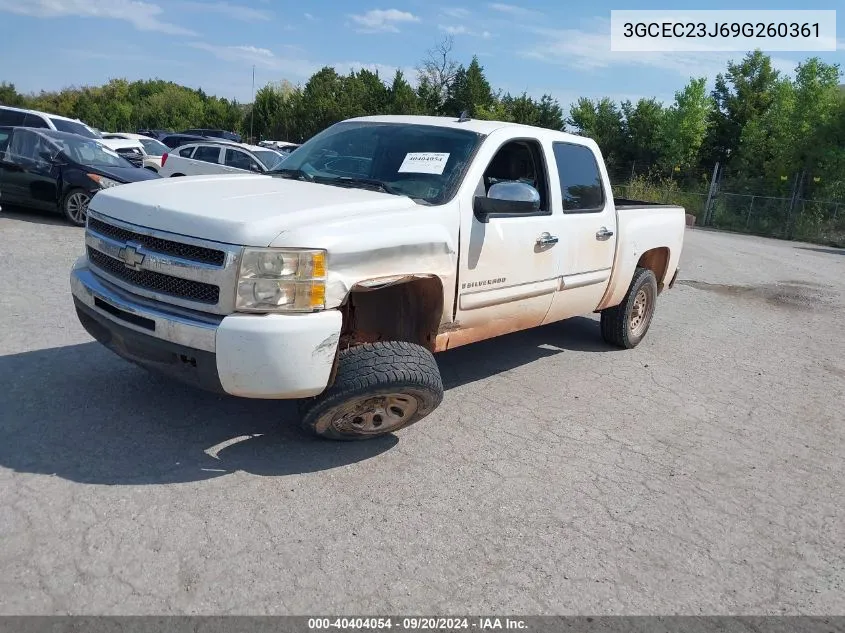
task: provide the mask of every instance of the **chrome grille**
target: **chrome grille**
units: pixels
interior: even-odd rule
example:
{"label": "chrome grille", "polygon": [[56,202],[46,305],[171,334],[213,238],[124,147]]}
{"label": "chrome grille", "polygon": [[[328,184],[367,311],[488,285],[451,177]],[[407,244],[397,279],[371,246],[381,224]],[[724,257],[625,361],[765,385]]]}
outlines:
{"label": "chrome grille", "polygon": [[89,261],[110,274],[136,286],[156,292],[207,304],[216,305],[219,300],[219,287],[211,284],[182,279],[148,270],[136,270],[126,267],[124,263],[88,246],[87,251]]}
{"label": "chrome grille", "polygon": [[92,217],[88,219],[88,227],[94,231],[100,234],[122,242],[135,242],[152,250],[162,253],[172,255],[186,259],[218,266],[222,266],[225,261],[225,253],[222,251],[159,238],[131,231],[99,220]]}
{"label": "chrome grille", "polygon": [[234,312],[235,290],[242,247],[153,229],[109,218],[89,207],[85,239],[87,255],[92,272],[117,287],[150,300],[211,314],[224,315]]}

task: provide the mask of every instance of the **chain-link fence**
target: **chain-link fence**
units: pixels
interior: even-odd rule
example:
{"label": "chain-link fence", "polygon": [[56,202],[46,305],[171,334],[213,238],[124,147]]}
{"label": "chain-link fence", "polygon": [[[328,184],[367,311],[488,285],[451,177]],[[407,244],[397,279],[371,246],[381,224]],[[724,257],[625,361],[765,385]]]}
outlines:
{"label": "chain-link fence", "polygon": [[791,239],[845,247],[845,197],[840,200],[815,200],[802,197],[798,193],[810,193],[814,189],[808,185],[811,180],[802,174],[781,177],[774,183],[746,179],[740,174],[717,169],[709,175],[690,169],[685,170],[648,167],[644,165],[627,164],[609,167],[614,196],[683,206],[688,213],[696,216],[696,225],[783,239]]}

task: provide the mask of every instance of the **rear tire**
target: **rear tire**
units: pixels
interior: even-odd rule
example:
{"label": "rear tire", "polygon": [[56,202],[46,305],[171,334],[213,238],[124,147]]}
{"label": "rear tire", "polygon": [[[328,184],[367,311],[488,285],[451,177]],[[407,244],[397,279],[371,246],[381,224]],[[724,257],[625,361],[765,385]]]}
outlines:
{"label": "rear tire", "polygon": [[657,283],[655,275],[649,268],[637,268],[629,288],[622,302],[618,305],[601,311],[601,332],[605,342],[624,349],[631,349],[637,346],[644,338],[650,326],[656,308],[657,290]]}
{"label": "rear tire", "polygon": [[365,440],[385,435],[415,423],[430,414],[442,402],[443,386],[438,367],[432,353],[424,347],[412,343],[388,341],[364,344],[342,351],[339,356],[337,374],[333,385],[319,396],[300,401],[301,427],[312,434],[331,440]]}
{"label": "rear tire", "polygon": [[61,210],[66,220],[75,226],[82,227],[86,225],[87,213],[88,205],[91,199],[91,195],[86,191],[80,188],[76,188],[70,190],[61,201]]}
{"label": "rear tire", "polygon": [[180,173],[179,173],[175,173],[170,176],[172,177],[181,177],[185,175]]}

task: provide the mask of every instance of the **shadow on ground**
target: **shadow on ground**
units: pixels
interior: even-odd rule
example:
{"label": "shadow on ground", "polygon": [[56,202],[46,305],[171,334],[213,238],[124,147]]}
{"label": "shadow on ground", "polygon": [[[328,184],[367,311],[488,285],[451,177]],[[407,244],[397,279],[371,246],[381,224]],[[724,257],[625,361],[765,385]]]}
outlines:
{"label": "shadow on ground", "polygon": [[830,247],[815,247],[797,246],[796,249],[826,254],[832,254],[845,255],[845,249]]}
{"label": "shadow on ground", "polygon": [[[392,435],[363,442],[332,442],[312,438],[299,430],[295,404],[288,401],[257,401],[210,394],[157,377],[119,358],[95,342],[0,356],[0,465],[16,471],[53,475],[77,482],[100,484],[162,484],[205,480],[237,471],[272,476],[327,470],[373,458],[397,445],[398,438]],[[601,340],[596,320],[581,318],[468,346],[440,354],[438,358],[447,390],[568,350],[610,351]]]}
{"label": "shadow on ground", "polygon": [[57,211],[53,212],[36,209],[25,208],[17,206],[8,205],[2,202],[2,198],[0,198],[0,219],[4,218],[13,220],[39,224],[57,225],[75,228]]}

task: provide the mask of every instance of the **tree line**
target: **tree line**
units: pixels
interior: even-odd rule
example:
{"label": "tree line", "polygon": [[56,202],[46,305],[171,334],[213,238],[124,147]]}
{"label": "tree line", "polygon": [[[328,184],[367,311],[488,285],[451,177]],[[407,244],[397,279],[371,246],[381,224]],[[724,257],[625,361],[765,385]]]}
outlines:
{"label": "tree line", "polygon": [[28,107],[80,119],[97,128],[112,131],[209,127],[233,130],[256,140],[266,138],[301,142],[341,119],[372,114],[422,114],[456,116],[464,110],[475,118],[513,121],[590,136],[599,143],[615,183],[637,176],[654,181],[669,180],[700,189],[706,186],[714,165],[720,163],[736,192],[845,201],[845,100],[839,67],[811,57],[799,65],[793,79],[774,69],[771,58],[758,50],[728,64],[708,92],[706,77],[692,78],[667,105],[654,98],[626,101],[580,98],[565,110],[550,94],[535,98],[525,93],[514,95],[493,89],[477,56],[464,66],[452,57],[452,39],[444,38],[419,61],[414,86],[400,70],[388,81],[366,68],[344,74],[325,66],[299,86],[285,80],[258,89],[253,104],[242,104],[159,79],[132,82],[116,78],[101,86],[70,87],[56,92],[20,94],[11,83],[0,83],[0,104]]}

